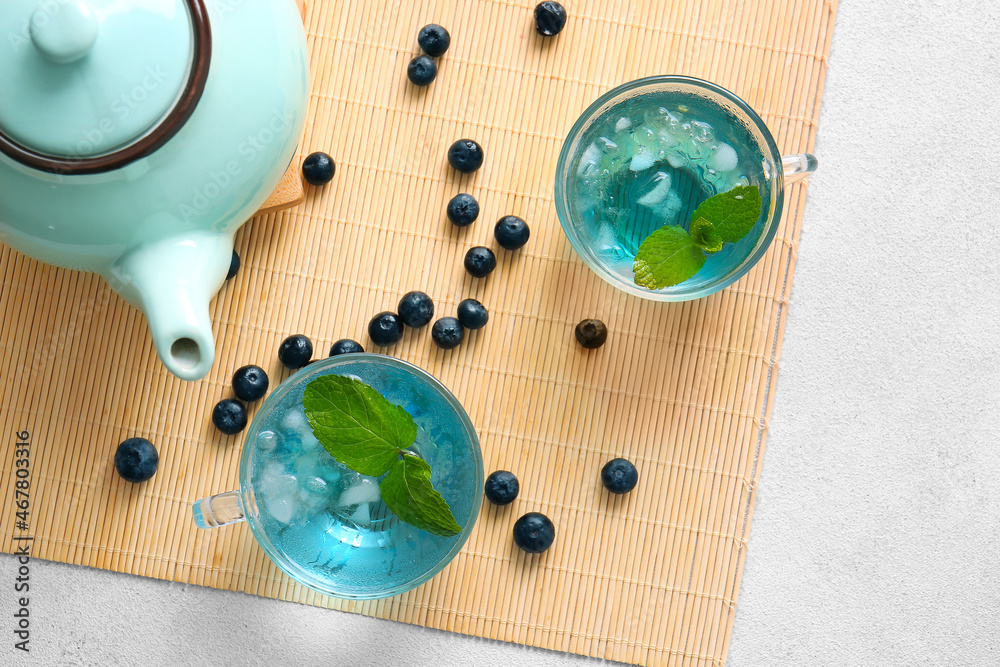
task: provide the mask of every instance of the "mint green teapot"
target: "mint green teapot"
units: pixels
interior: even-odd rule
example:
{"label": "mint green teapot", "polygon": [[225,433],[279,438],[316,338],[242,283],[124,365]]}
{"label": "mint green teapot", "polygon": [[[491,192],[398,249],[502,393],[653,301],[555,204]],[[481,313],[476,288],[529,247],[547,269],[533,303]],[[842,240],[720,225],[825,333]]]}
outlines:
{"label": "mint green teapot", "polygon": [[207,304],[221,286],[230,265],[235,231],[266,201],[292,160],[304,123],[308,94],[308,58],[302,21],[295,0],[1,0],[0,5],[0,242],[43,262],[101,274],[119,294],[146,314],[158,355],[174,376],[196,381],[209,371],[216,353]]}

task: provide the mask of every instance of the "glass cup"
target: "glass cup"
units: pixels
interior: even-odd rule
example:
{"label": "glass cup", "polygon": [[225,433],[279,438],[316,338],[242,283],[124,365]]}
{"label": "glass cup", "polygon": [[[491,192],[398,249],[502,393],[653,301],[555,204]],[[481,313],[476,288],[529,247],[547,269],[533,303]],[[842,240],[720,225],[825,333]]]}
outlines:
{"label": "glass cup", "polygon": [[[809,154],[781,156],[765,123],[742,99],[713,83],[685,76],[654,76],[626,83],[601,96],[584,112],[571,129],[559,156],[555,188],[556,213],[573,249],[593,271],[616,288],[648,300],[683,301],[707,296],[724,288],[741,278],[759,261],[771,243],[781,218],[785,185],[811,174],[819,163]],[[762,197],[762,212],[750,234],[707,257],[704,266],[689,280],[656,291],[634,283],[632,264],[638,244],[655,229],[666,224],[688,226],[692,212],[702,200],[738,185],[757,185]]]}
{"label": "glass cup", "polygon": [[[344,599],[376,599],[400,594],[430,580],[457,555],[470,534],[480,509],[484,483],[483,460],[476,432],[462,406],[446,387],[420,368],[386,355],[355,353],[335,356],[310,365],[279,385],[262,404],[247,432],[240,462],[238,490],[202,499],[193,506],[194,521],[200,528],[212,528],[245,520],[268,557],[291,578],[321,593]],[[433,485],[448,502],[462,532],[448,538],[432,535],[397,519],[379,497],[378,480],[351,471],[329,455],[312,433],[301,406],[305,387],[312,379],[329,374],[356,377],[408,412],[417,424],[417,439],[411,449],[431,466]]]}

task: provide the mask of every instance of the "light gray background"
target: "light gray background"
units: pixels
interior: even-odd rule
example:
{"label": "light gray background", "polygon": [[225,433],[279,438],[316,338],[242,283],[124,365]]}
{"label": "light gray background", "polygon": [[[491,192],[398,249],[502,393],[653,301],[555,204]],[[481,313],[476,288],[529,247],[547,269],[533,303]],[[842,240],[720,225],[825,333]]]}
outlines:
{"label": "light gray background", "polygon": [[[799,667],[875,665],[1000,665],[1000,342],[1000,239],[997,196],[1000,4],[993,0],[843,0],[836,26],[816,149],[822,168],[812,178],[767,448],[729,658],[730,667]],[[77,665],[409,665],[596,666],[600,661],[210,589],[38,561],[32,565],[32,652],[27,661],[12,648],[14,559],[0,558],[0,664]]]}

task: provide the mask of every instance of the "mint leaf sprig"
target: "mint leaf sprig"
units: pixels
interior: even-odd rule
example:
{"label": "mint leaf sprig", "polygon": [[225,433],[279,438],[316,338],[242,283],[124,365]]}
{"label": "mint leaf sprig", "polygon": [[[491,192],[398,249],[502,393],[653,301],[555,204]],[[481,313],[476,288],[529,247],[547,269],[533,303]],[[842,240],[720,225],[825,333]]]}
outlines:
{"label": "mint leaf sprig", "polygon": [[664,226],[650,234],[640,245],[633,264],[634,280],[637,285],[650,289],[659,289],[681,283],[695,275],[705,263],[707,254],[712,254],[722,249],[725,243],[737,242],[749,233],[754,226],[762,210],[759,190],[754,186],[740,186],[708,198],[693,212],[688,231],[678,225]]}
{"label": "mint leaf sprig", "polygon": [[416,426],[411,416],[401,407],[391,403],[372,387],[356,379],[335,375],[324,375],[313,380],[306,386],[302,406],[315,435],[327,452],[350,469],[373,478],[386,473],[380,484],[381,497],[391,511],[401,520],[432,534],[446,537],[458,534],[462,529],[455,519],[448,504],[432,484],[430,465],[406,449],[416,441]]}

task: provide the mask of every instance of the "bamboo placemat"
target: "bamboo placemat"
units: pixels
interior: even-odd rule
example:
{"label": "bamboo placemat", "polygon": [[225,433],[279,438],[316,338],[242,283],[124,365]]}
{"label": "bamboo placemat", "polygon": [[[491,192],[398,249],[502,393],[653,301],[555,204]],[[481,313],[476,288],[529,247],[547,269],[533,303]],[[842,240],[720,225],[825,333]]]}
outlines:
{"label": "bamboo placemat", "polygon": [[[786,153],[812,149],[837,0],[714,0],[567,2],[570,23],[559,37],[545,41],[533,33],[531,0],[314,2],[307,21],[312,63],[311,119],[301,151],[326,150],[338,160],[337,178],[293,210],[255,218],[237,236],[244,267],[212,303],[219,358],[209,378],[189,385],[169,376],[156,357],[142,317],[93,276],[44,266],[1,247],[0,488],[13,499],[15,431],[29,430],[32,444],[30,532],[36,557],[246,592],[554,649],[649,665],[722,665],[726,658],[775,382],[805,194],[802,183],[790,188],[784,221],[768,254],[752,272],[728,290],[692,303],[657,304],[626,296],[602,282],[574,255],[554,216],[553,183],[558,151],[570,125],[593,99],[620,82],[655,73],[682,73],[713,80],[741,95],[760,112]],[[486,506],[466,548],[440,576],[409,594],[378,602],[344,603],[309,592],[275,570],[243,525],[199,532],[190,519],[193,500],[237,486],[239,439],[222,437],[210,424],[211,406],[229,393],[228,377],[242,363],[259,363],[280,381],[275,351],[285,335],[300,331],[313,337],[320,353],[341,336],[363,341],[367,320],[413,288],[428,291],[444,315],[469,296],[490,307],[491,323],[450,353],[434,348],[428,331],[409,332],[392,352],[438,376],[464,403],[481,436],[487,470],[509,468],[521,479],[521,497],[505,510]],[[499,269],[485,281],[471,280],[461,266],[467,247],[492,243],[492,222],[509,212],[529,220],[533,238],[519,253],[499,252]],[[407,84],[405,73],[419,27],[431,21],[446,25],[454,38],[435,82],[424,90]],[[151,438],[161,451],[160,472],[140,487],[118,480],[111,460],[118,441],[135,434]],[[549,514],[558,529],[555,546],[542,556],[525,556],[511,542],[513,519],[532,509]],[[630,495],[612,498],[599,485],[603,462],[621,454],[639,466],[641,483]],[[459,137],[474,137],[486,148],[486,165],[472,177],[459,177],[446,165],[446,147]],[[475,194],[483,208],[479,222],[457,231],[444,219],[445,202],[461,190]],[[602,318],[612,331],[607,346],[589,353],[575,344],[573,326],[587,316]],[[15,549],[15,506],[9,499],[0,506],[0,549]]]}

